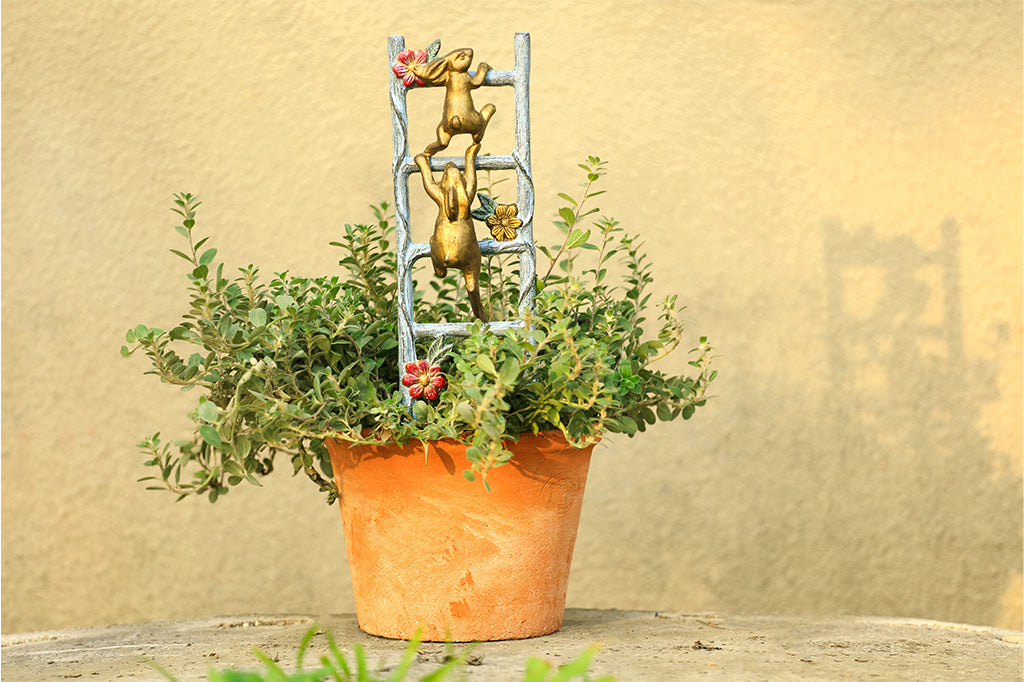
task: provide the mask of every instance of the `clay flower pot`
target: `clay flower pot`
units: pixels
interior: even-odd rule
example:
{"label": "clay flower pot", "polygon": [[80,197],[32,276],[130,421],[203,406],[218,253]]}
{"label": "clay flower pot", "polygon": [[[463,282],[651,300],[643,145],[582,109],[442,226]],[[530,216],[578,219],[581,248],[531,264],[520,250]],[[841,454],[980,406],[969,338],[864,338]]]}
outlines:
{"label": "clay flower pot", "polygon": [[556,431],[537,435],[525,434],[509,448],[516,454],[511,462],[489,472],[490,493],[479,480],[470,483],[461,473],[469,467],[464,446],[448,441],[431,442],[427,458],[419,441],[400,446],[354,446],[338,441],[327,441],[338,489],[359,627],[369,634],[407,640],[422,626],[425,641],[459,641],[518,639],[553,633],[562,625],[569,571],[592,448],[575,449]]}

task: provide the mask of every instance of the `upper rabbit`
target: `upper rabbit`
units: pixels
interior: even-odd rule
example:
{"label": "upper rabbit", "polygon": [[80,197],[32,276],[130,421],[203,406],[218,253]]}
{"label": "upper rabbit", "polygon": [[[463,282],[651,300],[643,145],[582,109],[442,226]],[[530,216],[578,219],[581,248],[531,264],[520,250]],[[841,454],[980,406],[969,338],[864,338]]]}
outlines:
{"label": "upper rabbit", "polygon": [[481,143],[488,122],[495,112],[495,106],[489,103],[477,112],[470,91],[480,87],[491,68],[487,63],[481,62],[474,76],[469,76],[469,68],[473,58],[473,51],[470,47],[455,50],[424,65],[415,66],[415,75],[430,85],[444,85],[446,89],[442,119],[437,128],[437,140],[426,147],[423,153],[429,157],[448,147],[453,135],[463,133],[472,135],[473,143]]}

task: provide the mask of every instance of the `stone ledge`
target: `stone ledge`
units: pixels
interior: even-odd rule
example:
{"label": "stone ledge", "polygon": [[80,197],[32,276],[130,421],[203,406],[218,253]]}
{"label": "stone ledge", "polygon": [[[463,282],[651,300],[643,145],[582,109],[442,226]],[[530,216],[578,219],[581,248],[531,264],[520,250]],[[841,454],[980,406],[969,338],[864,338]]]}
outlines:
{"label": "stone ledge", "polygon": [[[593,642],[602,646],[591,667],[593,676],[612,675],[621,681],[682,680],[706,676],[735,680],[838,679],[927,680],[1020,680],[1024,674],[1021,632],[923,620],[844,617],[832,619],[694,613],[568,609],[562,631],[536,639],[482,643],[473,648],[474,664],[465,668],[465,679],[482,681],[521,680],[526,658],[539,657],[558,665],[572,660]],[[204,679],[209,668],[255,670],[262,668],[252,651],[256,646],[287,670],[293,670],[296,650],[304,634],[315,624],[330,630],[350,663],[354,644],[365,648],[370,665],[397,663],[406,643],[369,636],[358,629],[354,616],[252,615],[5,635],[0,650],[0,673],[6,682],[81,679],[104,680],[122,679],[165,681],[144,659],[153,659],[182,682]],[[437,668],[446,648],[443,644],[424,643],[408,680],[415,680]],[[326,649],[324,636],[316,636],[309,650],[307,669]]]}

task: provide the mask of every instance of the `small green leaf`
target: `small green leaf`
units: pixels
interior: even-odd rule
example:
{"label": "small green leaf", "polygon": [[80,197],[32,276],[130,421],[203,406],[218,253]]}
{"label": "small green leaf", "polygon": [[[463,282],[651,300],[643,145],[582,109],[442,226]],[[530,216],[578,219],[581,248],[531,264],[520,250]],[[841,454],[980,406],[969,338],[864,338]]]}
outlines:
{"label": "small green leaf", "polygon": [[455,410],[456,415],[464,422],[471,424],[475,416],[475,412],[469,402],[461,401],[456,405]]}
{"label": "small green leaf", "polygon": [[496,201],[491,197],[487,194],[482,192],[477,194],[477,198],[481,204],[481,208],[487,209],[491,213],[493,213],[497,205]]}
{"label": "small green leaf", "polygon": [[222,446],[222,442],[219,434],[214,427],[204,424],[199,427],[199,433],[203,440],[212,446],[218,448]]}
{"label": "small green leaf", "polygon": [[254,308],[249,311],[248,317],[250,321],[254,326],[259,327],[265,326],[267,323],[267,314],[265,309],[261,308]]}
{"label": "small green leaf", "polygon": [[567,224],[568,226],[572,226],[575,223],[576,217],[572,209],[567,207],[563,207],[559,209],[558,213]]}
{"label": "small green leaf", "polygon": [[463,477],[470,482],[475,481],[475,474],[471,469],[467,469],[462,472]]}
{"label": "small green leaf", "polygon": [[440,38],[431,42],[426,51],[427,57],[428,62],[434,60],[439,53],[441,44]]}
{"label": "small green leaf", "polygon": [[217,252],[217,248],[211,248],[206,251],[200,256],[199,261],[200,265],[209,265],[213,260]]}
{"label": "small green leaf", "polygon": [[223,444],[220,439],[220,435],[214,427],[204,424],[199,427],[199,433],[202,438],[215,447],[219,447]]}
{"label": "small green leaf", "polygon": [[[210,423],[214,423],[219,419],[220,411],[214,403],[208,400],[204,399],[200,401],[197,410],[198,416],[204,421]],[[215,430],[213,434],[217,434]],[[204,435],[204,439],[208,440]]]}
{"label": "small green leaf", "polygon": [[485,208],[481,207],[471,211],[471,215],[475,220],[483,222],[487,220],[494,212],[493,210],[489,210]]}
{"label": "small green leaf", "polygon": [[476,365],[489,374],[493,375],[497,373],[493,362],[489,356],[481,354],[476,357]]}
{"label": "small green leaf", "polygon": [[503,363],[501,370],[499,374],[499,379],[503,384],[510,385],[514,384],[520,369],[520,364],[517,358],[511,357]]}
{"label": "small green leaf", "polygon": [[567,241],[566,248],[570,249],[579,247],[587,242],[591,234],[591,230],[582,231],[584,230],[575,229],[572,233]]}

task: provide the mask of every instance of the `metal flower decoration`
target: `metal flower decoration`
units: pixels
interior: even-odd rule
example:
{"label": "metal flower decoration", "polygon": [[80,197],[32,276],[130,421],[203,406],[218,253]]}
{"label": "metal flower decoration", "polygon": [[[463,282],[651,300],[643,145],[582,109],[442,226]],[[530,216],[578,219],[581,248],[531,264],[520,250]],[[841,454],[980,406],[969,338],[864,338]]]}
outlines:
{"label": "metal flower decoration", "polygon": [[486,221],[493,237],[498,241],[510,241],[515,239],[517,229],[522,225],[522,221],[517,217],[518,207],[514,205],[497,205],[493,214],[487,217]]}
{"label": "metal flower decoration", "polygon": [[427,53],[421,50],[406,49],[402,51],[397,55],[395,64],[392,66],[392,70],[396,77],[401,79],[406,87],[410,87],[414,85],[421,86],[425,85],[425,81],[417,75],[416,70],[421,66],[426,65],[428,61],[428,57]]}
{"label": "metal flower decoration", "polygon": [[447,382],[439,367],[430,365],[425,359],[420,361],[406,363],[405,368],[406,373],[402,379],[402,384],[409,389],[409,395],[413,398],[423,398],[429,400],[437,398],[439,391],[445,387]]}
{"label": "metal flower decoration", "polygon": [[486,222],[494,239],[498,241],[510,241],[515,240],[518,228],[524,223],[518,218],[518,208],[516,204],[506,205],[500,205],[487,194],[483,192],[476,194],[481,206],[470,213],[474,219]]}

